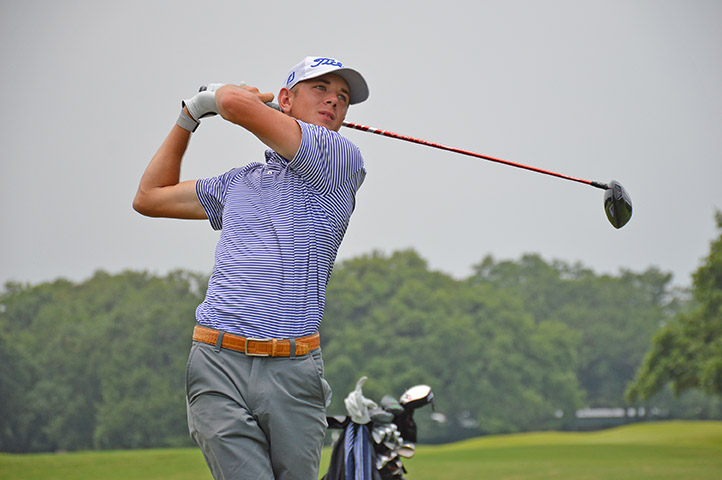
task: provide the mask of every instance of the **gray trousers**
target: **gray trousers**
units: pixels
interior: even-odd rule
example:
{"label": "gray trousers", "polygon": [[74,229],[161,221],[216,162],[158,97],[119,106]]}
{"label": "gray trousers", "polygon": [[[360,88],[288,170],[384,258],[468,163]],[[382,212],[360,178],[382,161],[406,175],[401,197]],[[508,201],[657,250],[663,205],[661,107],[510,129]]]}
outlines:
{"label": "gray trousers", "polygon": [[194,341],[190,352],[186,373],[188,423],[191,436],[201,449],[215,480],[317,480],[322,446],[326,428],[326,407],[330,401],[331,389],[323,377],[323,363],[320,348],[302,357],[254,357],[238,352]]}

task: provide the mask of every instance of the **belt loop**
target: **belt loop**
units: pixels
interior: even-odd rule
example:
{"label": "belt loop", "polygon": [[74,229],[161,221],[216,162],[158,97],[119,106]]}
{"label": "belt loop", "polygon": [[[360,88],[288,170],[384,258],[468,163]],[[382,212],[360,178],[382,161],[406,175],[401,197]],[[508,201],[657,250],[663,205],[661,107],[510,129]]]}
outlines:
{"label": "belt loop", "polygon": [[294,358],[296,355],[296,344],[295,339],[291,338],[290,340],[289,338],[290,346],[290,351],[289,356],[290,358]]}
{"label": "belt loop", "polygon": [[214,350],[215,350],[216,353],[220,352],[222,348],[223,339],[225,331],[219,331],[219,333]]}

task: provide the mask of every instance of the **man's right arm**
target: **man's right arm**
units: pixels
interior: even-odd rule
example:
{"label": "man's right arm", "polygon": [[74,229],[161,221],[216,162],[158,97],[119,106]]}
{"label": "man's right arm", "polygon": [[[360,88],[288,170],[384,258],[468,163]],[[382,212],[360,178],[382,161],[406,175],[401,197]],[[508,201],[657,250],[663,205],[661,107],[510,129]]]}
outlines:
{"label": "man's right arm", "polygon": [[[248,86],[225,85],[217,90],[215,98],[218,113],[226,120],[242,127],[252,133],[267,146],[286,159],[291,160],[297,152],[301,142],[301,130],[295,118],[290,115],[288,110],[284,113],[273,108],[269,108],[265,102],[273,101],[273,93],[261,93],[257,88]],[[288,96],[282,88],[283,97],[279,100],[282,109],[284,105],[283,99]]]}
{"label": "man's right arm", "polygon": [[187,219],[206,219],[207,216],[196,194],[196,180],[180,182],[181,162],[192,133],[176,124],[152,159],[141,178],[138,190],[133,201],[133,208],[140,213],[147,216]]}

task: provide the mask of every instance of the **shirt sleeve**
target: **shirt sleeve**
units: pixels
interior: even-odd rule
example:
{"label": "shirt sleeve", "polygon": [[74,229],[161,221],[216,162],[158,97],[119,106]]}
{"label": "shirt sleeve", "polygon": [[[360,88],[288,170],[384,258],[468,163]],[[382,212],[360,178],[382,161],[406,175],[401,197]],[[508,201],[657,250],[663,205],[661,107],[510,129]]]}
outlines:
{"label": "shirt sleeve", "polygon": [[289,166],[306,179],[309,184],[322,194],[328,194],[343,185],[347,185],[350,180],[357,189],[365,176],[364,162],[359,148],[350,141],[337,132],[331,131],[324,127],[310,124],[297,120],[302,130],[302,140],[298,151]]}
{"label": "shirt sleeve", "polygon": [[235,168],[219,176],[201,179],[196,182],[196,192],[199,200],[206,213],[211,225],[214,230],[222,230],[222,219],[226,196],[229,186],[235,177],[241,172],[242,168]]}

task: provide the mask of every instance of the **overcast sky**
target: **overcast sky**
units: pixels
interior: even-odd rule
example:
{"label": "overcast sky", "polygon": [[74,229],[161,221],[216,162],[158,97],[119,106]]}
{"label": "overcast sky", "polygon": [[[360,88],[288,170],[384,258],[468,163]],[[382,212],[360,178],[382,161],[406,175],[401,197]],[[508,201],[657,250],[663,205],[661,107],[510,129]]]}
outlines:
{"label": "overcast sky", "polygon": [[[357,131],[342,130],[363,152],[368,173],[338,259],[413,247],[434,268],[463,279],[487,255],[517,261],[525,252],[586,266],[598,273],[641,272],[653,266],[673,274],[675,284],[686,286],[718,233],[713,213],[722,207],[722,4],[717,0],[507,0],[430,3],[414,1],[315,2],[30,0],[0,1],[0,78],[4,95],[0,120],[0,285],[9,280],[33,284],[63,277],[80,282],[101,268],[114,274],[128,268],[163,274],[176,267],[209,274],[218,235],[206,222],[150,219],[135,213],[130,206],[142,172],[176,120],[182,98],[189,98],[201,84],[245,82],[276,94],[290,67],[307,55],[332,56],[363,73],[372,90],[368,102],[350,108],[348,120],[590,180],[621,182],[632,197],[635,212],[628,226],[616,231],[605,218],[601,189]],[[264,146],[247,132],[216,117],[202,122],[184,159],[183,179],[213,176],[263,157]]]}

